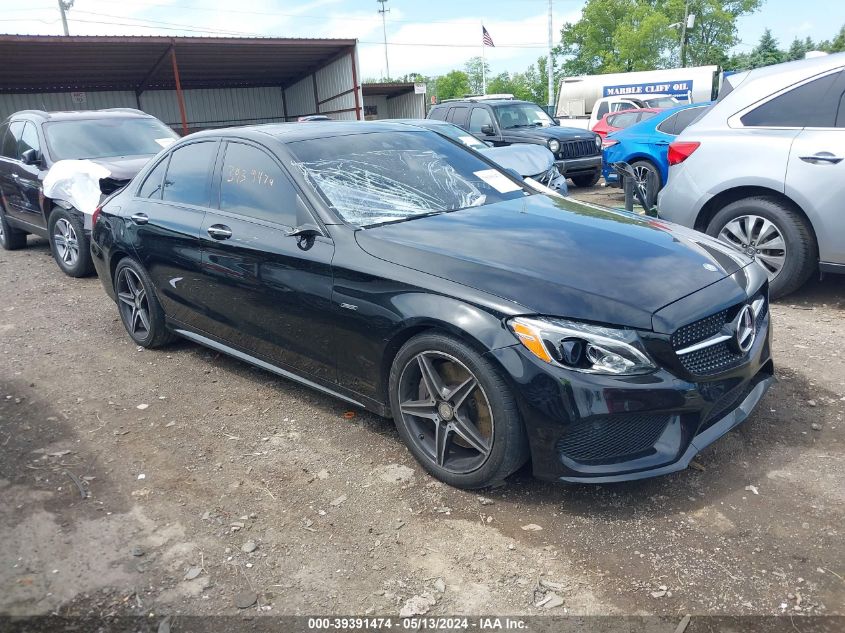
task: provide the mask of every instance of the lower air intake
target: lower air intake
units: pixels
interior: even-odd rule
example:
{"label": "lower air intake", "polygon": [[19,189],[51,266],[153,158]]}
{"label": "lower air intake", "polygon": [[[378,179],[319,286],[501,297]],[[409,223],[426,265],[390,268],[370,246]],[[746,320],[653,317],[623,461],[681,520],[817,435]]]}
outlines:
{"label": "lower air intake", "polygon": [[671,415],[628,414],[598,417],[573,425],[571,431],[557,442],[557,451],[563,457],[582,464],[615,463],[627,461],[652,454],[655,443],[671,420]]}

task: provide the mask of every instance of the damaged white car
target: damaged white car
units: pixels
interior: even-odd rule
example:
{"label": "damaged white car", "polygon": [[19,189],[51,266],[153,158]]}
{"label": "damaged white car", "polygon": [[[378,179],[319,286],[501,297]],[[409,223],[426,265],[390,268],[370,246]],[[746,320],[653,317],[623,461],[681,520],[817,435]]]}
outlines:
{"label": "damaged white car", "polygon": [[7,250],[24,248],[29,233],[49,239],[52,253],[61,270],[71,277],[81,277],[93,272],[89,247],[92,214],[103,198],[124,186],[151,158],[179,137],[159,120],[138,110],[122,108],[108,110],[52,113],[36,110],[28,110],[15,113],[0,125],[0,246]]}

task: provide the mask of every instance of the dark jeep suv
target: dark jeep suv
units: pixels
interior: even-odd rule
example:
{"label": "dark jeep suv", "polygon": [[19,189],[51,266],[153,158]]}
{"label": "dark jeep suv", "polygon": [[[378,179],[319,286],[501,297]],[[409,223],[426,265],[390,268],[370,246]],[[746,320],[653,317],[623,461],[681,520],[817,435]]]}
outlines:
{"label": "dark jeep suv", "polygon": [[86,159],[106,168],[111,175],[98,181],[103,196],[123,187],[155,154],[178,138],[172,130],[159,120],[138,110],[122,109],[51,113],[35,110],[28,110],[15,113],[0,125],[0,244],[6,251],[25,247],[27,233],[49,238],[52,253],[62,271],[70,276],[79,277],[93,272],[89,248],[92,209],[77,209],[69,200],[46,198],[44,191],[44,180],[52,166],[59,161],[70,159]]}
{"label": "dark jeep suv", "polygon": [[540,107],[534,103],[506,98],[493,98],[475,97],[464,99],[448,100],[431,108],[427,118],[447,121],[467,130],[495,146],[525,143],[545,145],[555,156],[557,166],[561,174],[570,179],[576,186],[585,187],[596,185],[601,175],[601,137],[593,132],[576,128],[562,127]]}

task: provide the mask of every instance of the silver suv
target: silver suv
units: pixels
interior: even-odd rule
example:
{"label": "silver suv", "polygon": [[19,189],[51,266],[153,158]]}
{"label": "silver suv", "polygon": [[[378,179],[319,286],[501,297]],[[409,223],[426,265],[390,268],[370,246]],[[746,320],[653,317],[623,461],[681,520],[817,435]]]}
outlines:
{"label": "silver suv", "polygon": [[771,297],[783,296],[799,288],[815,271],[845,273],[845,69],[845,52],[753,70],[729,77],[715,105],[694,122],[669,146],[669,181],[658,197],[659,216],[708,233],[754,256],[769,274]]}

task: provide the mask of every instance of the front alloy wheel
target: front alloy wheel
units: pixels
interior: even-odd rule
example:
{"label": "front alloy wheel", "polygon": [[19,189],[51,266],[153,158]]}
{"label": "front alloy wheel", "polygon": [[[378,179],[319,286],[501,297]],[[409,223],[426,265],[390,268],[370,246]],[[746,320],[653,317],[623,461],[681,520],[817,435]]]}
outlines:
{"label": "front alloy wheel", "polygon": [[786,260],[787,252],[786,243],[777,225],[765,218],[755,215],[742,215],[730,221],[721,229],[718,238],[723,241],[743,251],[753,249],[756,258],[765,269],[771,282],[782,270]]}
{"label": "front alloy wheel", "polygon": [[428,332],[416,336],[404,344],[394,359],[389,378],[390,405],[399,434],[414,456],[427,471],[448,484],[462,488],[480,488],[501,482],[524,463],[528,456],[527,438],[510,384],[505,381],[500,369],[477,351],[460,340],[437,332]]}
{"label": "front alloy wheel", "polygon": [[66,218],[60,218],[54,223],[53,240],[56,250],[56,256],[64,263],[66,268],[74,268],[79,260],[79,242],[75,229]]}
{"label": "front alloy wheel", "polygon": [[455,358],[441,352],[429,350],[418,354],[406,364],[399,381],[399,407],[405,424],[411,437],[420,450],[439,467],[456,474],[472,472],[482,466],[489,456],[492,443],[494,422],[489,402],[478,381],[468,368]]}

